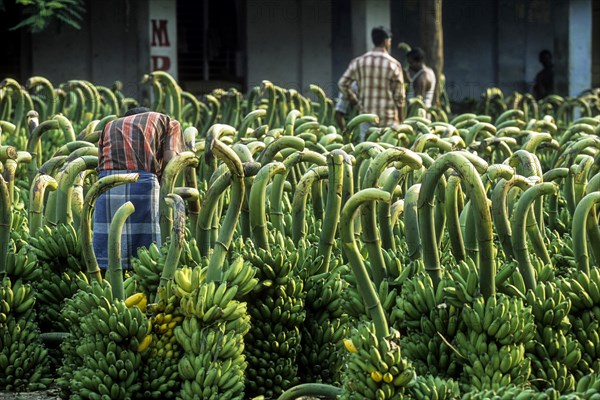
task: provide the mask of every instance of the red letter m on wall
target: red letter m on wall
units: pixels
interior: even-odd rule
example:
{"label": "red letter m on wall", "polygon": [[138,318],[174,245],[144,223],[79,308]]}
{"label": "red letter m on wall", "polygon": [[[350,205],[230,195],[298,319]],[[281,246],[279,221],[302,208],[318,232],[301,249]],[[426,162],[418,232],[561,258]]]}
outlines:
{"label": "red letter m on wall", "polygon": [[152,41],[151,46],[166,47],[170,46],[167,29],[167,20],[163,19],[159,20],[153,19],[151,20],[152,26]]}

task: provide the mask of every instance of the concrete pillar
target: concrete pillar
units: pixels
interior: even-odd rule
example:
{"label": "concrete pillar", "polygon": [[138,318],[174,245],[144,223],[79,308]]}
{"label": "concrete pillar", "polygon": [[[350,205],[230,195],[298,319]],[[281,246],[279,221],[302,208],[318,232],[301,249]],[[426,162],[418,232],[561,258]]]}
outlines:
{"label": "concrete pillar", "polygon": [[372,48],[371,31],[373,27],[381,25],[391,30],[391,23],[390,0],[352,0],[352,47],[353,55],[357,56],[367,51]]}
{"label": "concrete pillar", "polygon": [[568,92],[569,96],[577,96],[583,91],[591,87],[592,57],[592,0],[572,0],[569,5],[569,87]]}

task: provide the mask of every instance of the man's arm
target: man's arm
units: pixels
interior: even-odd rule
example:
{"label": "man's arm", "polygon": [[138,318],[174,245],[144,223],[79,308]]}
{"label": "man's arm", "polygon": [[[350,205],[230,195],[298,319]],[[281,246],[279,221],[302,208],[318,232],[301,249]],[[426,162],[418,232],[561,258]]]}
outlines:
{"label": "man's arm", "polygon": [[418,78],[413,81],[413,89],[416,97],[417,96],[421,96],[423,99],[429,87],[428,82],[426,78],[425,73],[421,73],[421,75],[417,77]]}
{"label": "man's arm", "polygon": [[353,60],[348,67],[338,82],[338,87],[340,91],[343,95],[350,103],[350,104],[354,105],[358,104],[358,98],[356,94],[352,89],[352,84],[354,81],[353,75],[355,68],[355,61]]}
{"label": "man's arm", "polygon": [[405,94],[403,72],[401,65],[398,62],[397,68],[394,68],[391,80],[391,86],[393,98],[395,103],[398,110],[398,114],[399,120],[401,123],[405,117],[404,102],[405,104]]}

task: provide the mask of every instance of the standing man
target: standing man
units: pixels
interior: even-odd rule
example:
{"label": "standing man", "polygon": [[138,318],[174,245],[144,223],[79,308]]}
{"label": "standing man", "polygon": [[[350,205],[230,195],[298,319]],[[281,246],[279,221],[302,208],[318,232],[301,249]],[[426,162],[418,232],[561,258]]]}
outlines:
{"label": "standing man", "polygon": [[538,58],[543,67],[536,75],[533,88],[534,96],[536,100],[540,100],[554,92],[554,75],[553,70],[552,55],[550,51],[544,48],[539,54]]}
{"label": "standing man", "polygon": [[169,161],[183,150],[183,138],[180,123],[164,114],[153,112],[144,106],[130,109],[123,117],[108,123],[100,136],[98,144],[99,151],[98,164],[99,178],[110,175],[122,173],[139,173],[138,182],[118,186],[101,195],[95,205],[93,245],[99,267],[104,269],[108,268],[108,236],[110,224],[114,214],[120,206],[131,200],[136,210],[126,221],[121,240],[121,261],[124,269],[130,269],[130,258],[136,255],[138,247],[149,246],[154,240],[160,247],[161,241],[159,218],[159,184],[162,172]]}
{"label": "standing man", "polygon": [[[372,29],[371,35],[374,48],[370,51],[352,60],[347,69],[339,80],[338,85],[340,91],[352,105],[357,105],[361,113],[375,114],[379,116],[381,126],[397,127],[404,118],[404,102],[405,98],[403,74],[401,63],[389,54],[391,47],[391,31],[381,26]],[[364,141],[368,128],[368,124],[361,125],[360,140]],[[352,90],[352,82],[357,82],[358,94]]]}
{"label": "standing man", "polygon": [[425,55],[424,51],[421,48],[417,47],[409,51],[406,56],[409,66],[407,72],[408,80],[409,78],[408,99],[413,98],[420,95],[425,105],[427,108],[431,107],[433,102],[436,82],[436,79],[434,71],[424,63]]}

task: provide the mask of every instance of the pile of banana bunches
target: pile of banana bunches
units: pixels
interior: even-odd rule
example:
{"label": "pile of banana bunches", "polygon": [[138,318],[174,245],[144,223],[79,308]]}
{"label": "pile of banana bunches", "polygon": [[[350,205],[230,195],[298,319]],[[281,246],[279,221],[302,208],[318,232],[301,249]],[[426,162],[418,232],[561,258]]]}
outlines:
{"label": "pile of banana bunches", "polygon": [[[455,115],[443,95],[441,106],[426,108],[419,97],[407,103],[407,118],[396,128],[378,127],[378,117],[350,108],[344,128],[335,123],[333,101],[315,84],[304,93],[265,81],[243,94],[234,89],[216,89],[200,97],[184,91],[169,74],[159,71],[141,77],[152,96],[148,106],[181,122],[186,148],[168,163],[162,176],[159,205],[161,241],[136,250],[127,271],[118,256],[124,222],[133,210],[125,203],[112,220],[109,240],[110,266],[100,268],[92,247],[94,206],[99,194],[136,180],[134,173],[98,178],[98,139],[106,124],[144,101],[124,95],[120,81],[107,88],[81,79],[57,84],[37,75],[23,84],[8,78],[0,82],[0,395],[49,390],[66,400],[172,399],[245,400],[314,398],[383,400],[392,399],[600,399],[600,92],[591,90],[578,97],[549,96],[537,102],[529,93],[504,94],[497,88],[488,88],[471,111]],[[366,140],[357,140],[362,123],[369,123]]]}

